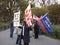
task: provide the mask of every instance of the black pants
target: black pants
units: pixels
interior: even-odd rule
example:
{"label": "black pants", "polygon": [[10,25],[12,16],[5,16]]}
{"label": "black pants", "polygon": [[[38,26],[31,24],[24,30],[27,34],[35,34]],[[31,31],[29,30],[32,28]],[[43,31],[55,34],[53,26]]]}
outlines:
{"label": "black pants", "polygon": [[22,45],[21,44],[21,35],[17,35],[17,37],[16,44]]}
{"label": "black pants", "polygon": [[38,37],[38,33],[35,33],[35,39],[39,38]]}
{"label": "black pants", "polygon": [[28,41],[27,43],[25,42],[24,42],[24,45],[29,45]]}

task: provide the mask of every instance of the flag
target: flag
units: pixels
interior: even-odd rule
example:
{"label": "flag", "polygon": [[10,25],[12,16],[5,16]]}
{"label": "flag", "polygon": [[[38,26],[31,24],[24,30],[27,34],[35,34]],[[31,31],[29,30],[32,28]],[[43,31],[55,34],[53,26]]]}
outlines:
{"label": "flag", "polygon": [[46,29],[43,24],[41,20],[42,18],[42,16],[41,16],[38,21],[39,23],[40,29],[44,30],[42,31],[45,32],[46,32]]}
{"label": "flag", "polygon": [[43,32],[46,32],[46,29],[41,21],[42,17],[42,15],[39,19],[36,15],[33,15],[33,19],[35,19],[37,21],[40,28],[41,30],[42,28]]}
{"label": "flag", "polygon": [[51,34],[53,31],[51,25],[48,14],[47,12],[42,18],[41,20],[45,27],[48,33]]}
{"label": "flag", "polygon": [[39,19],[36,15],[33,15],[33,20],[34,18],[37,22]]}
{"label": "flag", "polygon": [[27,25],[30,26],[32,25],[32,17],[31,8],[30,4],[29,4],[25,11],[25,16],[24,14],[25,20]]}

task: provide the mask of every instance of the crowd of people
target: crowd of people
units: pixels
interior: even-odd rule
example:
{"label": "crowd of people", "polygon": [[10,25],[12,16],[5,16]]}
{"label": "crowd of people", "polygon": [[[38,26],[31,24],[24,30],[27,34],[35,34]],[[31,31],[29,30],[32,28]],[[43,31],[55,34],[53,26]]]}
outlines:
{"label": "crowd of people", "polygon": [[[29,45],[30,41],[30,31],[35,31],[34,32],[34,39],[38,39],[39,29],[38,23],[39,22],[35,21],[32,26],[28,27],[25,21],[23,21],[23,22],[20,26],[16,27],[13,26],[13,20],[10,24],[10,38],[13,38],[13,34],[14,32],[17,34],[16,45],[22,45],[21,41],[23,38],[23,41],[24,45]],[[32,29],[32,27],[33,27],[33,28]],[[34,29],[35,30],[33,30],[33,29]],[[17,31],[15,31],[15,30],[16,30]]]}

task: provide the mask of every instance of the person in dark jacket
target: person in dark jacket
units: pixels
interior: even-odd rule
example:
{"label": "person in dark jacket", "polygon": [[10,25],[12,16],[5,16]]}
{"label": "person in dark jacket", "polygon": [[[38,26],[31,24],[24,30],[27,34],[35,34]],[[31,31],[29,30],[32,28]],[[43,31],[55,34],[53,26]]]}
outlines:
{"label": "person in dark jacket", "polygon": [[17,35],[16,44],[23,45],[21,43],[21,39],[22,27],[23,29],[22,25],[18,27],[18,33],[17,31],[18,34]]}
{"label": "person in dark jacket", "polygon": [[39,30],[38,26],[39,28],[37,20],[34,25],[34,29],[35,39],[39,38],[38,37],[38,32],[39,34],[38,30]]}
{"label": "person in dark jacket", "polygon": [[13,33],[14,31],[13,20],[10,24],[10,38],[13,38]]}
{"label": "person in dark jacket", "polygon": [[24,45],[29,45],[30,39],[29,30],[30,32],[30,26],[29,28],[24,20],[24,36],[23,37]]}

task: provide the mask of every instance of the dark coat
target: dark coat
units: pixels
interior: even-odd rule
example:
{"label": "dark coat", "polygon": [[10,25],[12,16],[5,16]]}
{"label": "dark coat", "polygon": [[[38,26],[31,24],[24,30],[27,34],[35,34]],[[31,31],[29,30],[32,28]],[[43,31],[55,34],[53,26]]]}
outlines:
{"label": "dark coat", "polygon": [[13,22],[10,22],[10,28],[14,27],[13,26]]}
{"label": "dark coat", "polygon": [[38,33],[39,27],[37,23],[37,21],[34,25],[34,33]]}
{"label": "dark coat", "polygon": [[29,43],[30,41],[30,37],[29,33],[30,29],[26,24],[26,22],[24,22],[24,38],[23,36],[24,42]]}
{"label": "dark coat", "polygon": [[39,30],[38,32],[39,28],[39,27],[37,23],[37,21],[34,26],[34,30],[35,36],[36,37],[38,38],[38,34]]}
{"label": "dark coat", "polygon": [[12,21],[10,24],[10,29],[13,33],[14,28],[13,23]]}

